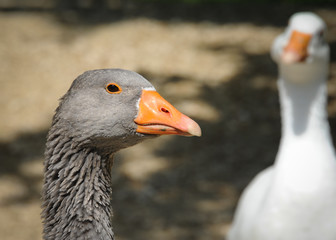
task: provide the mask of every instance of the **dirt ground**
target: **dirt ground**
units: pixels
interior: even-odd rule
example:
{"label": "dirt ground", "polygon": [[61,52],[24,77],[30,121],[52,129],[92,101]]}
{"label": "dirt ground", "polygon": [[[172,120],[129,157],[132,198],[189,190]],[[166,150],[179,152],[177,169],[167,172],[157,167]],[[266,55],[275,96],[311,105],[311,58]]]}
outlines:
{"label": "dirt ground", "polygon": [[164,136],[122,151],[117,155],[113,169],[113,205],[114,211],[113,226],[118,240],[134,239],[187,240],[224,239],[238,198],[242,190],[255,175],[274,161],[280,137],[279,105],[276,84],[277,73],[276,66],[269,57],[270,46],[276,35],[282,31],[292,13],[305,10],[314,11],[324,18],[329,28],[328,40],[332,47],[331,72],[329,84],[329,103],[328,108],[333,136],[336,136],[336,7],[324,6],[297,6],[275,5],[270,6],[220,5],[192,6],[168,5],[143,5],[129,7],[125,10],[98,11],[0,11],[0,228],[0,239],[5,240],[28,240],[41,239],[40,196],[43,174],[43,154],[46,134],[59,99],[65,92],[74,78],[86,70],[100,68],[124,68],[139,72],[152,82],[161,94],[181,111],[195,119],[203,129],[202,138],[188,138],[173,136]]}

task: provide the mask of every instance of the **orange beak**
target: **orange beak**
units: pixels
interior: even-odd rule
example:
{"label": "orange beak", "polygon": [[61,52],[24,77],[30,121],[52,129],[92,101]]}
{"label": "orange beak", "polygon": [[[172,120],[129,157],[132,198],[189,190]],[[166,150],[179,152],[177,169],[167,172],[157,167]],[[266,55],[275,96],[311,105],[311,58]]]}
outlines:
{"label": "orange beak", "polygon": [[138,115],[134,121],[137,125],[137,132],[146,134],[167,135],[199,136],[201,136],[201,130],[198,124],[194,121],[185,115],[180,112],[175,108],[155,91],[151,90],[143,90],[142,93],[139,104],[139,110]]}
{"label": "orange beak", "polygon": [[283,53],[281,57],[283,62],[288,64],[301,62],[305,60],[306,59],[308,55],[308,50],[307,52],[308,45],[312,36],[312,35],[304,33],[299,32],[294,30],[292,33],[291,37],[288,44],[284,49]]}

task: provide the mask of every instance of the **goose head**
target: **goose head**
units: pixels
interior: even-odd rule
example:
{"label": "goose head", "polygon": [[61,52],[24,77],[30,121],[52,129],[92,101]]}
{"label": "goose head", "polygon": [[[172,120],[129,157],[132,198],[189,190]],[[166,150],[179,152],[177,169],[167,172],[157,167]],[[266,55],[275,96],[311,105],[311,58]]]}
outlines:
{"label": "goose head", "polygon": [[313,13],[307,12],[301,12],[295,14],[290,18],[288,26],[283,33],[278,36],[275,40],[272,47],[271,52],[272,57],[279,66],[282,74],[287,76],[286,79],[290,79],[295,82],[304,82],[313,79],[321,78],[321,76],[325,77],[328,70],[329,56],[329,47],[325,40],[326,32],[326,25],[322,19]]}
{"label": "goose head", "polygon": [[140,75],[131,71],[119,69],[102,69],[96,70],[88,71],[79,76],[73,83],[68,91],[63,98],[57,110],[53,121],[56,128],[61,129],[73,140],[74,144],[83,145],[105,152],[114,152],[133,145],[147,138],[169,134],[189,136],[201,136],[201,130],[198,124],[191,119],[180,112],[158,94],[152,84]]}

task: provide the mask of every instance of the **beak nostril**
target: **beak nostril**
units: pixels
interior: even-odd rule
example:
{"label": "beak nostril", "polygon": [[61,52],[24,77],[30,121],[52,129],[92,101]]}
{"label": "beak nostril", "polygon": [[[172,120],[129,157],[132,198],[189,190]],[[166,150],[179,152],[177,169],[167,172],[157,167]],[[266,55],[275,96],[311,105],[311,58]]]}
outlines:
{"label": "beak nostril", "polygon": [[161,111],[165,113],[169,113],[171,112],[167,109],[163,107],[161,107]]}

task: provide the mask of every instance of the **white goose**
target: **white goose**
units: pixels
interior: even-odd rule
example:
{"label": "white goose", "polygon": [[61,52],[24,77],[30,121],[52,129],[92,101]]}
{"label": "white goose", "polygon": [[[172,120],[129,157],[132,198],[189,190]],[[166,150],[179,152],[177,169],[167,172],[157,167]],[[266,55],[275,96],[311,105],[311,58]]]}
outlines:
{"label": "white goose", "polygon": [[277,37],[272,46],[272,57],[278,64],[280,76],[278,80],[278,85],[280,96],[282,123],[282,137],[275,164],[257,175],[256,177],[244,191],[237,208],[232,227],[228,235],[228,240],[336,240],[336,158],[328,126],[326,107],[326,82],[328,74],[329,56],[329,48],[324,39],[326,27],[323,21],[313,13],[304,12],[295,14],[291,18],[288,27],[284,33]]}

